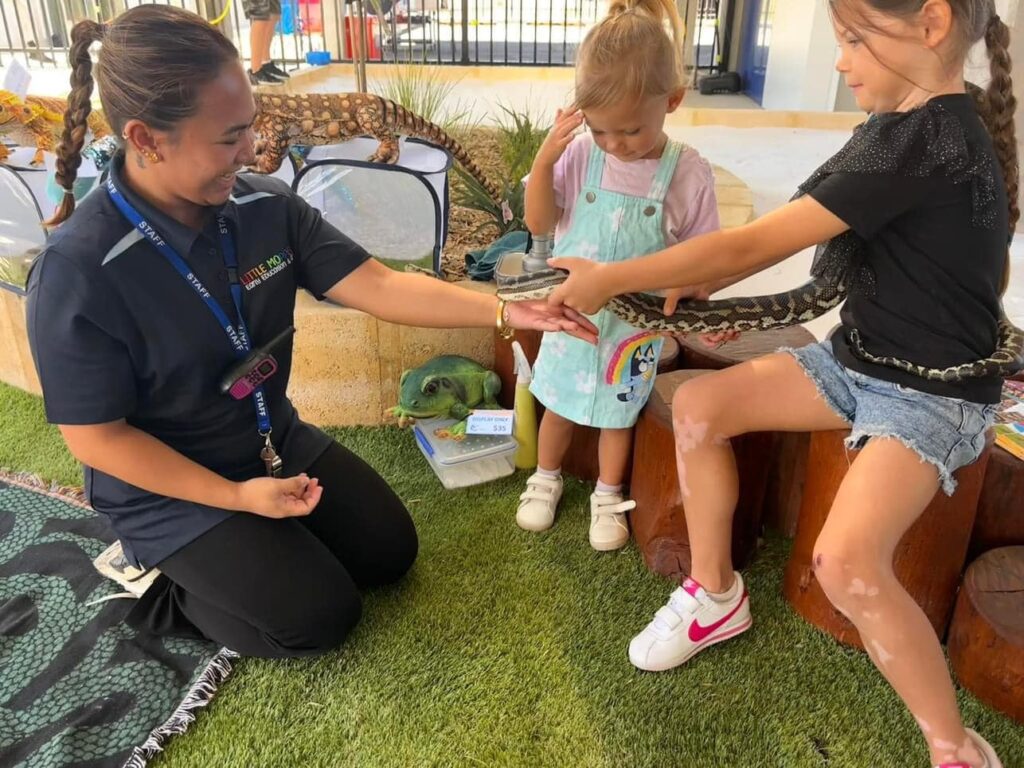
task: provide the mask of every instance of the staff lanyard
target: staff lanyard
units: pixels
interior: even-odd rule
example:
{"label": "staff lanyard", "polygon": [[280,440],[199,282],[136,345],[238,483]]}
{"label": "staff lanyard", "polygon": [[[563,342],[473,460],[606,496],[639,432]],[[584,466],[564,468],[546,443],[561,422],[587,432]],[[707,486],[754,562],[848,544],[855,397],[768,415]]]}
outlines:
{"label": "staff lanyard", "polygon": [[[238,264],[235,243],[225,218],[219,213],[216,218],[220,239],[222,257],[228,273],[231,294],[238,318],[237,328],[229,319],[220,305],[205,287],[195,273],[181,257],[123,196],[114,183],[112,176],[108,176],[106,186],[110,198],[124,216],[164,257],[196,292],[217,319],[232,345],[238,358],[244,358],[251,350],[251,344],[242,309],[242,288],[238,279]],[[271,422],[263,386],[259,385],[253,392],[259,434],[267,441],[260,457],[267,463],[268,474],[279,474],[280,464],[279,459],[275,467],[279,472],[272,472],[267,453],[273,459],[277,458],[270,440]]]}

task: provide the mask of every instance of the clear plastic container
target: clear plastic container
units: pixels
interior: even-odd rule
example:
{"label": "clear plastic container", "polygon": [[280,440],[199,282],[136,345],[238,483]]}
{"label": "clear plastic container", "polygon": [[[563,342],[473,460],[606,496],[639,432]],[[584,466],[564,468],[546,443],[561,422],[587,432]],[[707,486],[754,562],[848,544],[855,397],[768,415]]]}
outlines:
{"label": "clear plastic container", "polygon": [[455,419],[430,419],[417,422],[413,427],[418,446],[444,487],[448,489],[455,489],[484,483],[512,474],[515,469],[514,461],[518,443],[512,435],[467,435],[460,441],[437,433],[456,423]]}

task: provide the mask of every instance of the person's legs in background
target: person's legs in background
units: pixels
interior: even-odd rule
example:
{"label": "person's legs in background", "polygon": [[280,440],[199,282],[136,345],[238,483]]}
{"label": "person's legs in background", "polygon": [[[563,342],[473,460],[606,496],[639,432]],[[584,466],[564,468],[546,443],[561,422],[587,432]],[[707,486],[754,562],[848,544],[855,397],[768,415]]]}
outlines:
{"label": "person's legs in background", "polygon": [[251,61],[249,75],[251,85],[278,85],[289,77],[284,71],[275,65],[271,59],[271,48],[275,27],[281,17],[281,9],[280,0],[243,0],[243,9],[250,22],[250,54]]}
{"label": "person's legs in background", "polygon": [[271,53],[271,46],[275,28],[282,16],[281,0],[269,0],[269,25],[265,33],[264,49],[262,49],[263,59],[260,70],[256,70],[255,63],[253,67],[254,71],[261,71],[282,81],[289,79],[290,75],[273,61]]}

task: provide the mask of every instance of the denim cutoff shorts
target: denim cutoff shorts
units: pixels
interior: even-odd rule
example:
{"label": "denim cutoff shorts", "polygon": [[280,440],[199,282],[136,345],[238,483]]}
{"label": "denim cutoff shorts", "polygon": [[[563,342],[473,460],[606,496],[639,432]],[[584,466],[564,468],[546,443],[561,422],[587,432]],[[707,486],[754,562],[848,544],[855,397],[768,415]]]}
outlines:
{"label": "denim cutoff shorts", "polygon": [[950,497],[956,489],[955,471],[976,461],[984,450],[987,430],[993,423],[998,404],[987,405],[922,392],[856,372],[845,367],[834,357],[830,340],[795,349],[785,348],[778,351],[790,353],[814,383],[825,403],[851,426],[851,433],[845,442],[849,449],[861,448],[872,437],[895,438],[919,455],[921,459],[937,468],[943,491]]}

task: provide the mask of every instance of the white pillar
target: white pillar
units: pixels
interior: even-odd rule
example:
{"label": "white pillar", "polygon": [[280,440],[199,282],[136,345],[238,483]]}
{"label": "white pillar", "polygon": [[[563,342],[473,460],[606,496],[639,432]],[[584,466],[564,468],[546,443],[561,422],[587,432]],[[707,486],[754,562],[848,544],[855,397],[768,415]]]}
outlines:
{"label": "white pillar", "polygon": [[786,0],[777,4],[772,21],[772,35],[768,59],[762,106],[766,109],[787,110],[832,111],[835,104],[835,76],[836,43],[826,3],[816,0]]}
{"label": "white pillar", "polygon": [[322,0],[321,7],[323,26],[323,38],[325,50],[329,51],[333,61],[344,60],[344,20],[345,8],[343,0]]}
{"label": "white pillar", "polygon": [[694,65],[695,49],[695,31],[698,0],[691,0],[687,3],[682,0],[676,0],[676,4],[684,23],[684,41],[682,55],[682,59],[685,71],[690,78],[695,87],[696,81]]}

